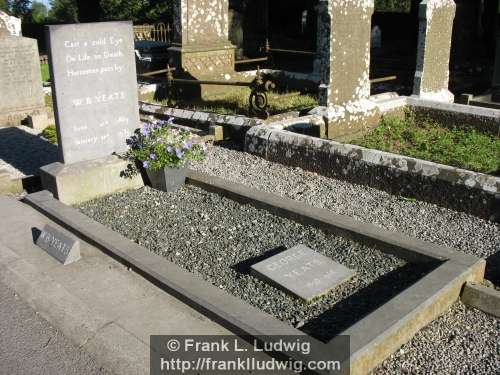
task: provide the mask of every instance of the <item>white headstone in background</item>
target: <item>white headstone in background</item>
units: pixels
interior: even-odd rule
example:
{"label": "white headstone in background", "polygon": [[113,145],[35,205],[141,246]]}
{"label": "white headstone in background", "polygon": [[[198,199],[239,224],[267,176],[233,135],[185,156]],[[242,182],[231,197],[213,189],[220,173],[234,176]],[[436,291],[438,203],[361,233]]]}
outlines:
{"label": "white headstone in background", "polygon": [[[10,35],[15,36],[20,36],[22,35],[21,28],[21,19],[11,16],[10,16],[6,13],[2,11],[0,11],[0,29],[7,29]],[[0,30],[0,35],[2,32],[2,30]]]}

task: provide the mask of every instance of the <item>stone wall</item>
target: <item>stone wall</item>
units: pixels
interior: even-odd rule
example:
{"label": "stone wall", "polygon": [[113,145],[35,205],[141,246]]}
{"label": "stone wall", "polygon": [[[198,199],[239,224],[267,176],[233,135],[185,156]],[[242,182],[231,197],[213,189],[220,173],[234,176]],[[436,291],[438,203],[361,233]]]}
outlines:
{"label": "stone wall", "polygon": [[323,175],[373,187],[390,193],[433,203],[456,210],[466,212],[487,219],[500,221],[500,178],[460,169],[427,161],[328,140],[320,139],[262,126],[255,126],[247,132],[245,144],[246,151],[271,161],[315,172]]}

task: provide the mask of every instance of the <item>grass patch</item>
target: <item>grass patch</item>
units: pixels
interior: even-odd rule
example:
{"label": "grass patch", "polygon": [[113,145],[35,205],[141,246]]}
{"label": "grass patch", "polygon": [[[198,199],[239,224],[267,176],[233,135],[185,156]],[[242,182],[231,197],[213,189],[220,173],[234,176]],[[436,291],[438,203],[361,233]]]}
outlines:
{"label": "grass patch", "polygon": [[58,141],[57,140],[57,135],[56,126],[54,125],[50,125],[44,129],[41,134],[41,135],[51,143],[57,145]]}
{"label": "grass patch", "polygon": [[45,106],[50,108],[53,109],[53,100],[51,95],[47,94],[44,95]]}
{"label": "grass patch", "polygon": [[50,76],[49,65],[47,64],[41,64],[41,69],[42,81],[45,82],[50,81]]}
{"label": "grass patch", "polygon": [[444,127],[432,120],[417,121],[412,113],[408,113],[404,120],[392,117],[384,117],[378,127],[363,137],[350,142],[367,148],[375,149],[417,158],[483,173],[500,175],[500,138],[473,130],[453,129]]}
{"label": "grass patch", "polygon": [[[181,106],[182,108],[196,110],[206,112],[213,112],[225,115],[248,115],[249,105],[249,98],[251,91],[249,87],[228,87],[225,94],[215,96],[211,98],[203,100],[199,99],[183,100]],[[318,106],[318,98],[309,94],[302,94],[299,92],[279,93],[275,92],[268,93],[270,114],[276,114],[291,111],[300,111]],[[155,98],[155,93],[150,93],[141,95],[140,99],[146,102],[155,103],[163,105],[167,105],[167,101]]]}

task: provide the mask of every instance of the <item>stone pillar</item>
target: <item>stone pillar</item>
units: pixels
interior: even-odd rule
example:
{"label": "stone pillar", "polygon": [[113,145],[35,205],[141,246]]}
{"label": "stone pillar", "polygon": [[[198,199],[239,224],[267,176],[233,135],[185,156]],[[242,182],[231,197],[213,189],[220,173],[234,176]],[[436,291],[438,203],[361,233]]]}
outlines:
{"label": "stone pillar", "polygon": [[229,33],[228,0],[174,0],[174,36],[173,45],[169,50],[171,57],[170,63],[194,78],[202,80],[213,79],[232,79],[234,75],[235,48],[229,40]]}
{"label": "stone pillar", "polygon": [[328,128],[328,138],[332,139],[347,140],[357,133],[377,124],[379,119],[379,112],[377,108],[370,100],[370,61],[371,19],[374,9],[374,0],[320,0],[318,10],[318,56],[315,69],[321,75],[320,94],[320,106],[312,111],[316,114],[322,114],[326,120]]}
{"label": "stone pillar", "polygon": [[423,99],[444,102],[454,102],[454,95],[449,91],[449,69],[452,35],[456,6],[454,0],[425,0],[420,4],[419,13],[419,35],[417,57],[417,65],[415,77],[413,94]]}

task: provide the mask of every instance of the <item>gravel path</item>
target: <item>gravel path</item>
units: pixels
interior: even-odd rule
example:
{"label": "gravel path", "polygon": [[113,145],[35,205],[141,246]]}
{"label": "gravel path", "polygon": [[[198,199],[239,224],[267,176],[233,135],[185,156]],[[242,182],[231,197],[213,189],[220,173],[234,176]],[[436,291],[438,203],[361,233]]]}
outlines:
{"label": "gravel path", "polygon": [[0,128],[0,174],[5,172],[9,174],[11,179],[18,178],[38,174],[38,169],[42,166],[52,163],[58,160],[58,151],[57,147],[39,136],[40,132],[25,126],[17,126],[19,127]]}
{"label": "gravel path", "polygon": [[[430,268],[406,263],[401,259],[324,232],[311,226],[306,226],[248,205],[244,205],[194,186],[187,186],[175,193],[164,193],[147,187],[140,190],[115,195],[84,204],[79,208],[87,215],[121,233],[134,241],[167,258],[191,272],[199,274],[214,285],[285,321],[310,333],[317,337],[327,339],[332,337],[421,277]],[[300,242],[358,272],[356,276],[313,304],[304,304],[249,274],[250,265],[275,252],[295,246]]]}

